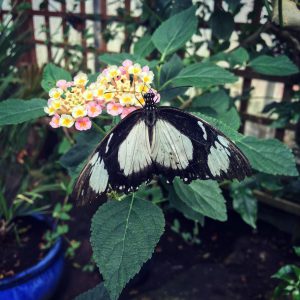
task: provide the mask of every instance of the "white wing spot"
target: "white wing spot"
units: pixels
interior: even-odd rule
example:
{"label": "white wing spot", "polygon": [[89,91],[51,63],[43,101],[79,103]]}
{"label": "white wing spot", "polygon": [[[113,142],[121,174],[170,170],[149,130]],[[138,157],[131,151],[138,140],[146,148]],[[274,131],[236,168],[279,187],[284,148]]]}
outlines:
{"label": "white wing spot", "polygon": [[203,137],[206,141],[207,139],[207,133],[205,128],[202,122],[200,121],[198,121],[198,124],[201,128],[203,132]]}
{"label": "white wing spot", "polygon": [[91,170],[91,174],[89,182],[90,187],[94,190],[94,192],[101,194],[102,193],[106,190],[108,182],[108,173],[106,169],[105,168],[104,162],[97,153],[92,157],[91,161],[93,161]]}
{"label": "white wing spot", "polygon": [[228,147],[229,143],[229,142],[225,137],[218,135],[218,137],[217,137],[219,141],[223,146]]}
{"label": "white wing spot", "polygon": [[230,163],[230,158],[229,160],[230,152],[224,147],[224,143],[222,144],[216,141],[215,146],[211,146],[210,148],[210,152],[208,156],[208,166],[213,176],[220,176],[221,172],[222,171],[226,172],[228,170]]}
{"label": "white wing spot", "polygon": [[113,138],[113,134],[112,132],[108,139],[106,146],[105,153],[107,153],[109,149],[109,144],[111,140],[112,136]]}

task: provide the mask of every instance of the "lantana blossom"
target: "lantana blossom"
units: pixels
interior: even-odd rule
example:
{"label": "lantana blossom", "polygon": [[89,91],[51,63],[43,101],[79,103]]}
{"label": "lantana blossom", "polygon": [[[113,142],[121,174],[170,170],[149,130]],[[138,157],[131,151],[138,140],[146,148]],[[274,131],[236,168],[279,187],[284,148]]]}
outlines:
{"label": "lantana blossom", "polygon": [[63,127],[71,128],[73,126],[78,130],[87,130],[91,128],[92,124],[91,119],[98,117],[103,111],[112,116],[120,116],[122,119],[133,111],[142,107],[145,103],[143,94],[149,92],[150,90],[156,94],[156,102],[160,102],[160,96],[151,86],[155,76],[148,66],[143,66],[128,59],[125,59],[120,66],[114,65],[106,67],[99,75],[95,82],[90,82],[86,73],[80,72],[74,77],[72,81],[67,81],[63,79],[57,81],[56,86],[49,90],[49,99],[44,111],[51,117],[50,126],[54,128]]}

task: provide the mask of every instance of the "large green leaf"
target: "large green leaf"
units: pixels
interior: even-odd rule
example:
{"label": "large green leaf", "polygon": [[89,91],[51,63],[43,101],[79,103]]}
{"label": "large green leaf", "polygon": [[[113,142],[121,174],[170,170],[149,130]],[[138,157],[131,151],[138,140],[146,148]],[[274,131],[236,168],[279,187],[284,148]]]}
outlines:
{"label": "large green leaf", "polygon": [[277,76],[285,76],[295,74],[299,72],[298,68],[287,56],[283,55],[275,57],[270,56],[266,55],[262,55],[250,61],[249,66],[255,70],[257,72],[263,74]]}
{"label": "large green leaf", "polygon": [[293,176],[297,176],[298,172],[295,165],[295,160],[293,155],[290,149],[285,145],[279,141],[275,139],[259,139],[255,137],[246,136],[236,142],[237,144],[250,161],[252,167],[257,170],[268,174],[279,175]]}
{"label": "large green leaf", "polygon": [[229,66],[233,67],[237,65],[242,65],[249,61],[249,55],[246,49],[242,47],[240,47],[230,52],[220,52],[215,55],[212,56],[208,59],[212,62],[222,61],[226,61],[231,65]]}
{"label": "large green leaf", "polygon": [[174,190],[175,189],[170,189],[168,198],[170,203],[173,207],[179,211],[187,218],[191,220],[199,222],[200,224],[204,224],[204,216],[198,212],[194,210],[189,206],[184,203],[177,195]]}
{"label": "large green leaf", "polygon": [[146,34],[137,41],[134,45],[134,55],[138,56],[139,57],[144,58],[150,54],[155,48],[153,43],[149,34]]}
{"label": "large green leaf", "polygon": [[75,300],[110,300],[109,294],[108,293],[103,283],[101,283],[99,284],[93,288],[81,294],[74,299]]}
{"label": "large green leaf", "polygon": [[234,21],[233,17],[231,13],[220,10],[217,10],[213,12],[209,21],[213,36],[217,37],[217,38],[226,40],[229,39],[234,29]]}
{"label": "large green leaf", "polygon": [[43,99],[33,99],[29,100],[13,99],[9,99],[4,101],[0,102],[0,126],[5,125],[13,124],[17,124],[28,121],[33,120],[45,115],[44,109],[43,108],[47,105],[47,101]]}
{"label": "large green leaf", "polygon": [[43,76],[41,84],[42,88],[47,92],[52,88],[56,86],[56,82],[59,80],[63,79],[69,81],[73,80],[71,74],[67,71],[51,63],[50,63],[48,64],[47,64],[43,71]]}
{"label": "large green leaf", "polygon": [[165,56],[174,52],[185,45],[186,42],[189,41],[192,36],[196,31],[197,27],[197,19],[195,14],[196,10],[196,6],[193,6],[173,16],[166,21],[161,24],[155,31],[152,37],[152,40],[156,48]]}
{"label": "large green leaf", "polygon": [[241,216],[244,221],[248,224],[254,228],[256,228],[257,210],[257,201],[253,195],[252,190],[248,187],[245,185],[241,183],[233,182],[231,186],[231,195],[233,199],[233,207]]}
{"label": "large green leaf", "polygon": [[[196,110],[209,115],[216,118],[221,121],[222,121],[233,129],[236,130],[239,128],[241,123],[239,115],[234,105],[231,104],[231,100],[227,93],[222,89],[215,92],[206,93],[198,97],[193,100],[191,109],[192,111]],[[207,108],[210,108],[212,113],[211,114],[209,109],[208,111]]]}
{"label": "large green leaf", "polygon": [[226,83],[231,83],[235,82],[238,78],[228,71],[214,64],[210,63],[197,63],[188,66],[181,71],[175,78],[171,79],[171,83],[175,86],[194,86],[200,88],[207,88],[211,86],[222,85]]}
{"label": "large green leaf", "polygon": [[187,185],[180,180],[176,178],[173,184],[174,189],[177,195],[184,204],[196,212],[208,217],[218,220],[223,221],[227,221],[227,215],[225,201],[218,184],[216,181],[208,180],[198,180],[194,181]]}
{"label": "large green leaf", "polygon": [[155,205],[152,202],[139,199],[134,199],[134,197],[128,197],[121,201],[110,201],[101,206],[97,211],[92,219],[91,234],[91,242],[93,250],[93,256],[96,263],[100,269],[105,281],[105,285],[109,293],[112,300],[117,299],[123,288],[130,279],[139,271],[141,267],[151,256],[158,241],[164,230],[165,223],[162,211]]}

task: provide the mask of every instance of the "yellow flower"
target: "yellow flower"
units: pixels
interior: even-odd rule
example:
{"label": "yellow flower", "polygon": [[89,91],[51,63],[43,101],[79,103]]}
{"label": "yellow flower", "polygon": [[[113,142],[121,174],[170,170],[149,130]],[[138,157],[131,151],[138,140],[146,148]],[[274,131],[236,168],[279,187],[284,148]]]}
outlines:
{"label": "yellow flower", "polygon": [[140,107],[145,105],[145,101],[142,95],[140,94],[136,94],[136,96],[134,104],[136,106],[140,106]]}
{"label": "yellow flower", "polygon": [[131,94],[127,93],[123,93],[120,98],[119,100],[120,104],[124,106],[129,105],[133,105],[135,101],[134,96]]}
{"label": "yellow flower", "polygon": [[91,90],[86,90],[85,92],[84,90],[83,97],[84,99],[88,101],[92,101],[94,96],[93,93],[93,91]]}
{"label": "yellow flower", "polygon": [[149,89],[147,85],[143,83],[138,83],[140,84],[136,84],[135,87],[135,92],[142,93],[146,93]]}
{"label": "yellow flower", "polygon": [[93,91],[94,97],[99,98],[104,96],[105,87],[101,86],[97,86]]}
{"label": "yellow flower", "polygon": [[54,115],[56,111],[54,107],[50,106],[46,107],[44,107],[44,112],[50,116]]}
{"label": "yellow flower", "polygon": [[57,99],[58,100],[54,100],[51,102],[51,106],[56,110],[60,109],[61,107],[61,101]]}
{"label": "yellow flower", "polygon": [[106,102],[107,101],[111,101],[114,97],[114,93],[110,92],[105,92],[103,96]]}
{"label": "yellow flower", "polygon": [[65,127],[69,128],[73,126],[74,122],[74,119],[69,115],[64,114],[62,115],[61,116],[59,121],[59,125]]}
{"label": "yellow flower", "polygon": [[76,118],[80,118],[86,116],[87,112],[84,106],[78,105],[74,107],[73,107],[72,111],[72,115],[76,120]]}
{"label": "yellow flower", "polygon": [[149,84],[151,84],[153,80],[154,76],[153,72],[149,71],[151,72],[142,72],[140,76],[140,77],[144,83]]}
{"label": "yellow flower", "polygon": [[111,78],[112,78],[116,77],[120,75],[120,72],[117,66],[113,65],[114,66],[110,66],[107,71],[108,76]]}
{"label": "yellow flower", "polygon": [[141,68],[140,64],[135,64],[131,66],[128,68],[128,70],[129,74],[138,75],[142,72],[142,68]]}
{"label": "yellow flower", "polygon": [[88,81],[88,76],[84,73],[80,73],[78,74],[74,77],[74,81],[75,85],[81,86],[85,86]]}
{"label": "yellow flower", "polygon": [[63,92],[63,90],[59,88],[52,88],[51,90],[50,88],[49,94],[50,98],[55,99],[59,99]]}

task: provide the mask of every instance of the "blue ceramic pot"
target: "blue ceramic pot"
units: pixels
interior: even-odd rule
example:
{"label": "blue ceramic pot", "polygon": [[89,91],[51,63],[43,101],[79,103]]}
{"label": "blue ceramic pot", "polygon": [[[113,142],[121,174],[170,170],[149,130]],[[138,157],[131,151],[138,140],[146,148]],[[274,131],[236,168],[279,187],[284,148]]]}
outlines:
{"label": "blue ceramic pot", "polygon": [[[62,275],[64,264],[64,254],[62,250],[62,239],[58,239],[57,241],[49,251],[45,257],[35,265],[9,278],[0,280],[0,300],[44,300],[49,299],[53,295]],[[41,215],[34,215],[33,217],[43,222],[50,223],[49,219]]]}

